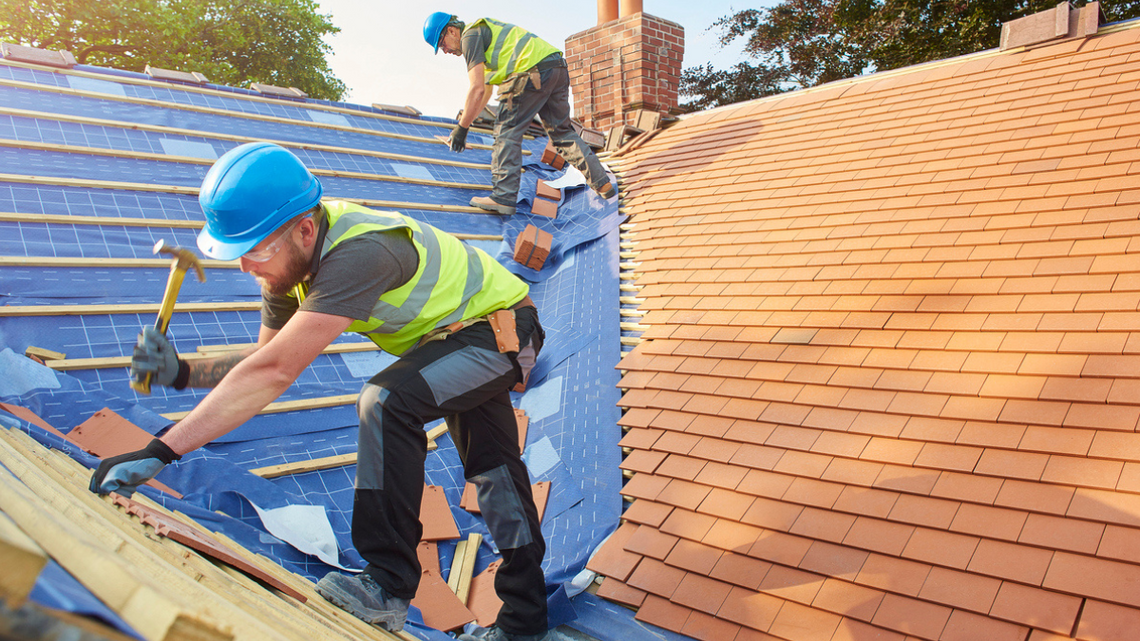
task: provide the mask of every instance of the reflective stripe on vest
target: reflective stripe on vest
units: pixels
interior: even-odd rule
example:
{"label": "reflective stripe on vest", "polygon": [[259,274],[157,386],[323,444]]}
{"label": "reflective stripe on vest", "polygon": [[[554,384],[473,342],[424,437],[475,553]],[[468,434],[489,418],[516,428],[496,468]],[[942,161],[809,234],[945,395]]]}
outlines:
{"label": "reflective stripe on vest", "polygon": [[[489,18],[481,18],[473,23],[468,29],[484,24],[490,28],[493,40],[485,53],[485,83],[493,85],[499,85],[508,77],[518,72],[526,71],[548,56],[560,50],[530,32],[516,26]],[[505,53],[510,53],[505,63],[502,59]]]}
{"label": "reflective stripe on vest", "polygon": [[[368,232],[406,230],[411,237],[419,258],[417,270],[407,283],[380,296],[367,321],[354,320],[345,331],[364,334],[384,350],[397,355],[407,351],[426,333],[454,322],[483,316],[498,309],[509,307],[523,299],[528,293],[528,286],[483,251],[431,226],[394,212],[372,210],[346,201],[322,201],[330,225],[321,250],[322,258],[342,242]],[[294,291],[294,296],[303,301],[308,283]]]}

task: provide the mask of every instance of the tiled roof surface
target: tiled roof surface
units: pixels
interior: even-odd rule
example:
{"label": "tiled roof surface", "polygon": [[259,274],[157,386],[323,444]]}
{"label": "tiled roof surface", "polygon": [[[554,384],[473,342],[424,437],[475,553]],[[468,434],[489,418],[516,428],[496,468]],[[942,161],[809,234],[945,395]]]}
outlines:
{"label": "tiled roof surface", "polygon": [[1140,227],[1140,29],[1123,24],[1089,37],[1023,50],[989,52],[710,111],[684,119],[622,159],[624,201],[632,217],[645,340],[622,360],[628,507],[624,524],[589,565],[606,576],[599,594],[640,609],[637,618],[699,639],[747,641],[1135,639],[1140,625]]}

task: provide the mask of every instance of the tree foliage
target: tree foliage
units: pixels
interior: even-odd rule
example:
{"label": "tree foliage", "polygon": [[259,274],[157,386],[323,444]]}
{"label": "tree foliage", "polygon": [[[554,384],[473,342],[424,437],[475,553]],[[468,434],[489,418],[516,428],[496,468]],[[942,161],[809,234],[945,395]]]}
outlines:
{"label": "tree foliage", "polygon": [[71,51],[78,62],[142,72],[145,66],[200,72],[216,83],[243,87],[251,82],[298,87],[314,98],[340,100],[347,87],[331,73],[325,56],[332,51],[321,37],[339,32],[327,16],[319,14],[314,0],[0,0],[0,39],[22,45]]}
{"label": "tree foliage", "polygon": [[[692,98],[682,106],[691,111],[817,85],[867,72],[893,69],[998,47],[1002,23],[1056,7],[1058,0],[783,0],[770,8],[742,10],[720,19],[710,28],[719,32],[722,47],[742,38],[748,60],[728,70],[715,70],[709,63],[684,70],[680,88],[682,94]],[[1140,17],[1140,0],[1104,0],[1100,6],[1109,22]]]}

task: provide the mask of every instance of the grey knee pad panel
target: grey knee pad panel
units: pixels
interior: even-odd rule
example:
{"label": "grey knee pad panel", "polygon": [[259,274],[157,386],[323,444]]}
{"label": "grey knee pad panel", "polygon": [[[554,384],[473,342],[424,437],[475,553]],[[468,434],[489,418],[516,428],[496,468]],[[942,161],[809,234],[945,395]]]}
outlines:
{"label": "grey knee pad panel", "polygon": [[516,549],[531,543],[532,539],[521,497],[517,491],[505,464],[484,473],[467,479],[476,485],[478,505],[493,539],[499,549]]}
{"label": "grey knee pad panel", "polygon": [[388,389],[369,383],[364,385],[357,402],[357,409],[359,420],[358,454],[355,485],[356,489],[382,490],[384,474],[383,447],[383,428],[382,421],[383,405],[389,394]]}

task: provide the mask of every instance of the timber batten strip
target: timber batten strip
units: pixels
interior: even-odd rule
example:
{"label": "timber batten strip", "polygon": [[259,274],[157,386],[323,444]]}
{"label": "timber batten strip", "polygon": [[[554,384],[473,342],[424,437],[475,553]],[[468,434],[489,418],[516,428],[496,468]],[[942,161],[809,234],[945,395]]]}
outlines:
{"label": "timber batten strip", "polygon": [[[276,116],[232,111],[209,107],[127,96],[122,96],[94,91],[78,90],[67,87],[61,87],[7,79],[0,79],[0,85],[25,90],[46,92],[160,108],[234,118],[309,128],[323,129],[381,137],[411,142],[434,144],[448,144],[433,137],[422,137],[351,126],[299,120]],[[471,142],[468,147],[489,150],[491,146]],[[429,126],[444,127],[451,128],[447,123],[428,123]],[[305,103],[293,103],[304,110],[310,107]],[[423,125],[423,121],[414,121],[414,124]],[[530,155],[529,151],[523,150],[524,155]],[[533,139],[532,135],[526,135],[525,138]]]}
{"label": "timber batten strip", "polygon": [[[102,100],[180,111],[307,128],[322,129],[380,137],[411,142],[431,144],[445,144],[431,137],[414,136],[364,128],[292,119],[283,117],[232,111],[222,109],[127,96],[122,96],[94,91],[78,90],[67,87],[60,87],[6,79],[0,79],[0,86]],[[476,144],[471,147],[489,149],[490,146]],[[297,103],[303,109],[303,103]]]}
{"label": "timber batten strip", "polygon": [[[379,351],[380,348],[374,343],[368,341],[366,342],[334,343],[325,348],[322,353],[326,354],[371,351]],[[244,343],[242,344],[226,344],[200,345],[196,350],[201,357],[211,356],[223,352],[235,351],[255,346],[255,343]]]}
{"label": "timber batten strip", "polygon": [[108,81],[125,84],[182,91],[188,93],[197,93],[273,105],[292,104],[309,109],[349,115],[356,115],[381,120],[409,124],[433,126],[450,129],[454,126],[447,122],[438,122],[429,120],[354,110],[305,101],[284,100],[257,95],[247,94],[156,80],[86,72],[73,69],[63,69],[0,58],[1,65],[31,69],[65,75]]}
{"label": "timber batten strip", "polygon": [[51,214],[0,212],[0,222],[21,222],[47,224],[60,224],[141,227],[160,227],[198,229],[204,228],[204,222],[200,221],[137,218],[131,217],[114,217],[84,216],[64,214]]}
{"label": "timber batten strip", "polygon": [[[169,268],[172,262],[172,258],[136,258],[76,257],[0,256],[0,267],[20,267],[89,268]],[[210,259],[199,259],[200,266],[207,269],[218,269],[222,268],[239,269],[241,264],[237,261],[222,261]]]}
{"label": "timber batten strip", "polygon": [[[121,367],[129,367],[131,356],[117,356],[115,357],[77,358],[69,359],[44,359],[45,366],[58,371],[66,371],[99,369]],[[180,358],[188,362],[202,360],[215,357],[222,353],[242,350],[254,346],[253,342],[239,345],[218,345],[200,346],[196,352],[187,352],[180,354]],[[334,354],[369,351],[378,351],[379,347],[370,342],[331,344],[323,350],[321,354]]]}
{"label": "timber batten strip", "polygon": [[357,460],[357,452],[347,454],[320,458],[252,469],[248,470],[252,474],[267,479],[277,478],[283,476],[340,467],[355,464]]}
{"label": "timber batten strip", "polygon": [[0,106],[0,115],[4,115],[41,120],[50,120],[103,127],[109,127],[172,135],[181,135],[198,138],[205,138],[239,143],[256,142],[270,142],[288,148],[356,155],[408,162],[490,170],[490,163],[476,163],[453,160],[429,158],[378,151],[292,141],[253,137],[156,125],[126,123],[118,121],[63,114],[43,112]]}
{"label": "timber batten strip", "polygon": [[[0,306],[0,317],[106,314],[156,314],[162,304],[154,304],[125,305],[117,304],[64,305]],[[261,309],[261,300],[245,302],[176,303],[174,313],[236,311],[255,311]]]}
{"label": "timber batten strip", "polygon": [[[261,415],[301,410],[317,409],[355,404],[359,394],[347,394],[314,398],[275,402],[268,405],[257,414]],[[175,421],[185,418],[190,412],[186,411],[160,414],[165,418]]]}
{"label": "timber batten strip", "polygon": [[[130,191],[172,193],[197,197],[200,190],[198,187],[191,187],[171,185],[160,185],[114,181],[36,176],[2,173],[0,177],[0,182],[58,186],[82,187],[92,189],[116,189]],[[340,200],[360,204],[364,206],[393,209],[472,213],[491,215],[498,215],[476,207],[439,205],[431,203],[415,203],[344,197],[329,195],[326,200]]]}
{"label": "timber batten strip", "polygon": [[[215,160],[196,157],[174,155],[151,152],[126,151],[102,148],[23,141],[0,138],[0,147],[67,153],[184,164],[193,164],[207,166],[214,164]],[[491,185],[467,183],[452,183],[433,179],[411,178],[371,173],[310,168],[310,172],[317,176],[334,177],[435,187],[476,190],[491,190]]]}
{"label": "timber batten strip", "polygon": [[[249,470],[249,472],[262,478],[270,479],[288,475],[310,472],[356,464],[358,455],[354,452],[349,454],[338,455],[257,468]],[[445,425],[441,425],[427,432],[428,443],[427,448],[429,452],[437,449],[435,440],[449,429]]]}
{"label": "timber batten strip", "polygon": [[472,582],[477,554],[482,542],[482,535],[478,533],[471,533],[468,538],[459,542],[456,549],[447,585],[457,596],[462,604],[467,604]]}
{"label": "timber batten strip", "polygon": [[[0,58],[0,65],[4,65],[37,70],[61,75],[82,77],[124,84],[144,86],[224,97],[278,106],[285,104],[292,104],[303,109],[356,116],[398,123],[436,127],[450,130],[455,126],[451,122],[382,114],[327,105],[315,102],[291,100],[239,93],[189,85],[154,80],[79,71],[72,69],[64,69]],[[165,103],[161,101],[153,101],[176,107],[185,107],[184,103]],[[533,140],[534,136],[526,133],[524,139]],[[486,131],[487,135],[493,133],[477,127],[475,131]],[[126,97],[128,101],[145,99]],[[37,87],[41,86],[34,83],[23,83]],[[100,97],[108,97],[104,94],[95,93]],[[244,113],[226,111],[225,113]],[[530,153],[524,149],[524,154]]]}
{"label": "timber batten strip", "polygon": [[[204,227],[204,221],[198,221],[134,218],[113,218],[94,216],[85,216],[58,214],[45,214],[0,212],[0,222],[21,222],[43,224],[65,224],[80,225],[144,227],[200,229]],[[446,232],[462,240],[493,241],[500,241],[504,239],[501,235],[489,234],[474,234]],[[217,261],[222,263],[226,263],[231,261]]]}

